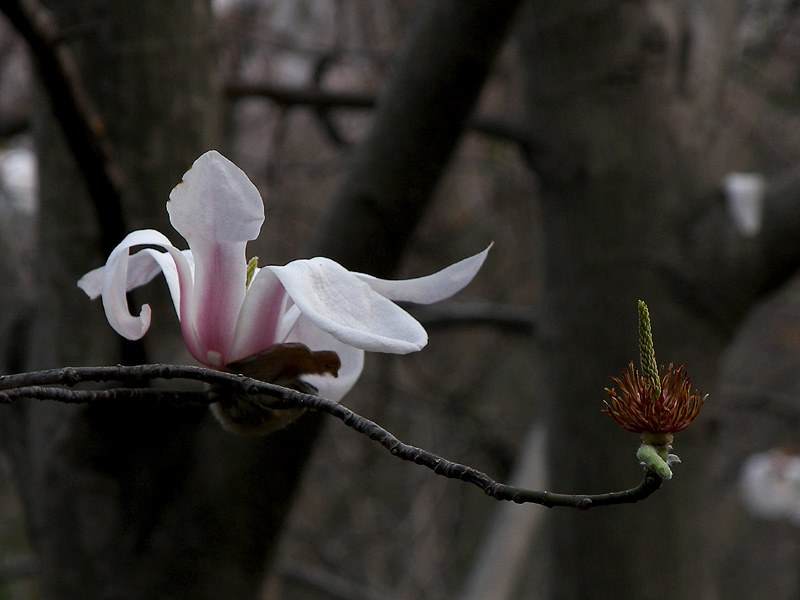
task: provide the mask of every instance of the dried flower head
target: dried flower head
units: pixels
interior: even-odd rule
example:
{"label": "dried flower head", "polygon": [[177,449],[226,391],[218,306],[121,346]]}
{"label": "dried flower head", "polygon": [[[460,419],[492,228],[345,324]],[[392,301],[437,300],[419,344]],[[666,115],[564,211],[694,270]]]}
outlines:
{"label": "dried flower head", "polygon": [[607,413],[620,425],[628,431],[645,434],[670,435],[688,427],[696,417],[707,396],[696,390],[692,393],[689,378],[682,365],[676,368],[672,363],[665,368],[663,364],[659,371],[661,389],[657,391],[657,382],[644,374],[640,374],[631,362],[628,369],[623,372],[621,378],[610,378],[620,390],[605,388],[610,400],[606,400],[603,412]]}

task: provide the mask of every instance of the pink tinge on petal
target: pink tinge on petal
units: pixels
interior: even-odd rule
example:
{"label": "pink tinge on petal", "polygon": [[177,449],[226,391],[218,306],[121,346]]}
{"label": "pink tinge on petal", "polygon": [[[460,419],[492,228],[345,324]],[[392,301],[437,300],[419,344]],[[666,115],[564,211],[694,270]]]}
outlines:
{"label": "pink tinge on petal", "polygon": [[278,331],[281,327],[288,299],[285,289],[269,269],[260,269],[256,274],[248,289],[240,310],[233,339],[231,342],[226,362],[230,363],[264,351],[274,343],[282,341],[277,339]]}
{"label": "pink tinge on petal", "polygon": [[236,323],[245,293],[246,268],[244,243],[210,243],[206,240],[193,240],[192,249],[195,260],[194,316],[193,321],[194,329],[201,348],[202,356],[196,358],[204,363],[216,368],[228,362],[228,352],[236,327]]}
{"label": "pink tinge on petal", "polygon": [[234,336],[238,315],[245,295],[246,277],[245,249],[247,241],[257,237],[264,218],[263,203],[258,190],[239,168],[216,151],[209,151],[198,158],[184,175],[182,182],[172,190],[167,207],[172,225],[187,240],[194,259],[194,310],[189,317],[200,348],[198,360],[211,366],[218,367],[229,361],[229,349]]}

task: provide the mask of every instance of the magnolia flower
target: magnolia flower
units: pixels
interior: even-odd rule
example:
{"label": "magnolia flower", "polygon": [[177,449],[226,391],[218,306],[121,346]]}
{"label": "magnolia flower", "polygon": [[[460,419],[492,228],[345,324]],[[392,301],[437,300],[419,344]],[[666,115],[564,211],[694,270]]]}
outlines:
{"label": "magnolia flower", "polygon": [[[201,155],[171,193],[166,206],[172,225],[188,242],[189,250],[179,250],[162,234],[154,230],[132,231],[112,252],[105,265],[84,275],[77,284],[93,299],[101,296],[108,322],[121,336],[136,341],[150,328],[151,310],[145,303],[138,316],[130,314],[125,292],[145,284],[162,272],[166,280],[188,350],[197,361],[213,368],[230,370],[262,352],[267,358],[278,343],[292,349],[278,359],[292,361],[297,348],[306,347],[293,371],[325,397],[337,401],[348,392],[362,372],[364,351],[404,354],[420,350],[428,341],[423,326],[392,301],[432,303],[453,295],[469,283],[484,262],[489,248],[429,276],[406,280],[385,280],[349,271],[332,260],[320,257],[260,268],[246,260],[246,243],[258,237],[264,218],[263,200],[255,186],[238,167],[214,150]],[[149,246],[130,255],[133,246]],[[298,366],[303,361],[311,361],[311,367]]]}

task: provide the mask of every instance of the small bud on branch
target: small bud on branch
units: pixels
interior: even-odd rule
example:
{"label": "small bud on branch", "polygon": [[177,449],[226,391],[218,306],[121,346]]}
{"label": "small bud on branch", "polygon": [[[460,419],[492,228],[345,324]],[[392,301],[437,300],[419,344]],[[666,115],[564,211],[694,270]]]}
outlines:
{"label": "small bud on branch", "polygon": [[604,401],[605,407],[602,411],[608,414],[621,426],[629,431],[641,434],[642,443],[636,455],[647,469],[666,481],[672,477],[671,465],[681,461],[677,456],[669,453],[674,433],[682,431],[694,421],[707,397],[696,390],[692,392],[690,381],[684,366],[676,367],[672,364],[658,369],[656,365],[649,311],[645,303],[639,299],[638,305],[641,372],[637,371],[632,362],[620,378],[610,377],[619,390],[606,388],[609,399]]}

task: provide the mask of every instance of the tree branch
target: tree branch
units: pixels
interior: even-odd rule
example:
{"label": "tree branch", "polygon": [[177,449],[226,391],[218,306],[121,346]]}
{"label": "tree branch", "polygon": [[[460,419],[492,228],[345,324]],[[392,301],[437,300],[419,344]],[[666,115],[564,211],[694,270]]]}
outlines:
{"label": "tree branch", "polygon": [[[365,92],[329,91],[307,86],[291,86],[267,83],[248,83],[232,81],[225,85],[223,90],[226,97],[233,101],[243,98],[263,98],[285,108],[294,107],[309,107],[325,115],[332,109],[345,109],[356,110],[373,109],[378,101],[376,95]],[[519,125],[502,118],[478,115],[470,119],[466,125],[469,129],[495,139],[515,144],[523,156],[528,159],[534,150],[532,142]]]}
{"label": "tree branch", "polygon": [[[352,429],[379,443],[396,457],[428,468],[439,475],[473,484],[497,500],[539,504],[547,507],[562,506],[586,510],[593,507],[637,502],[646,498],[661,487],[662,481],[656,474],[646,470],[643,480],[634,488],[616,492],[591,495],[585,494],[571,495],[529,490],[496,482],[484,473],[465,465],[453,462],[420,448],[404,443],[374,422],[359,415],[341,404],[323,398],[242,376],[201,367],[155,364],[149,365],[105,367],[72,367],[0,376],[0,405],[26,397],[76,403],[148,399],[170,404],[195,403],[213,403],[226,393],[244,393],[254,396],[267,396],[276,400],[266,406],[271,409],[305,408],[333,416]],[[52,386],[57,385],[71,387],[81,383],[116,381],[131,383],[143,383],[154,379],[181,379],[206,382],[214,388],[204,391],[182,391],[117,387],[109,390],[75,390]]]}

